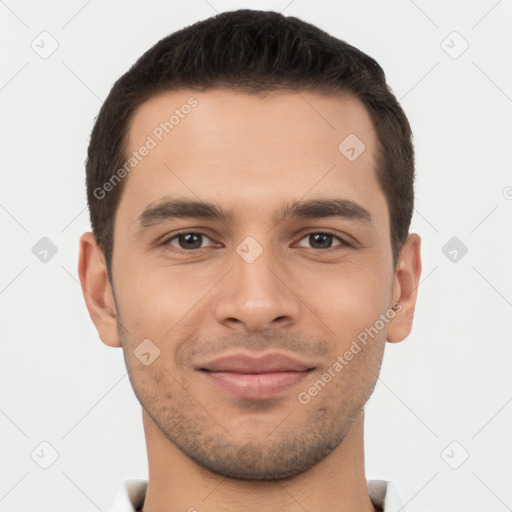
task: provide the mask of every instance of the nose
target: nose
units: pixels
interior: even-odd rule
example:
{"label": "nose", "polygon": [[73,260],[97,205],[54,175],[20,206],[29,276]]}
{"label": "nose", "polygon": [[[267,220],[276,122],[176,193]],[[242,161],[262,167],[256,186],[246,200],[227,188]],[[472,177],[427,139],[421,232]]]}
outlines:
{"label": "nose", "polygon": [[218,292],[218,300],[216,304],[216,315],[218,322],[230,328],[251,331],[260,331],[270,328],[282,328],[291,326],[297,322],[301,311],[301,301],[298,293],[294,288],[290,273],[285,270],[284,266],[277,261],[270,249],[264,249],[260,255],[253,261],[245,258],[234,252],[232,269],[219,284]]}

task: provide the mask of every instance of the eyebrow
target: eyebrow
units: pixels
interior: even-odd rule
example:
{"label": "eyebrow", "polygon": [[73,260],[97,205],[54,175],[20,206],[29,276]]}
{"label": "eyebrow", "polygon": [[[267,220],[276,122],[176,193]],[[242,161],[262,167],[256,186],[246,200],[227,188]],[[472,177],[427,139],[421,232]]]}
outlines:
{"label": "eyebrow", "polygon": [[[178,198],[165,198],[149,204],[138,217],[138,222],[142,230],[161,222],[179,218],[212,219],[228,223],[234,220],[234,211],[227,211],[215,203]],[[354,201],[346,199],[317,199],[305,201],[293,201],[284,203],[272,218],[273,222],[278,224],[291,219],[299,218],[303,219],[340,218],[371,224],[372,216],[368,210]]]}

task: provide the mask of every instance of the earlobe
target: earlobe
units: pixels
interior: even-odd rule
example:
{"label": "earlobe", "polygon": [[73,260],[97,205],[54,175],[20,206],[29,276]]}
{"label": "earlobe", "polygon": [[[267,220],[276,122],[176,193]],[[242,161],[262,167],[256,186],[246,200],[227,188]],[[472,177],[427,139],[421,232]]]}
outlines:
{"label": "earlobe", "polygon": [[388,341],[394,343],[404,340],[411,332],[417,296],[417,292],[422,268],[421,261],[421,238],[416,234],[410,234],[406,240],[402,249],[397,263],[394,280],[393,291],[393,304],[398,304],[398,307],[394,308],[395,315],[389,324],[387,336]]}
{"label": "earlobe", "polygon": [[98,245],[93,232],[85,232],[80,239],[80,250],[78,268],[78,272],[86,305],[92,320],[95,325],[101,340],[108,346],[121,347],[117,325],[116,307],[111,285],[108,279],[107,269],[102,250]]}

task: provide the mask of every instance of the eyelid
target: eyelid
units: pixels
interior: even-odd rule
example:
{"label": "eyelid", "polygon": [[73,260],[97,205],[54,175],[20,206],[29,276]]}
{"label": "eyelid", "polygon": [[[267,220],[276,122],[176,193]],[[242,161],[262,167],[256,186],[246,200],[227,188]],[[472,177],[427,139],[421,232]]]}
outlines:
{"label": "eyelid", "polygon": [[[302,241],[305,237],[315,234],[322,234],[329,235],[338,240],[340,243],[325,249],[320,249],[310,248],[316,252],[325,252],[336,248],[337,247],[354,247],[354,243],[328,229],[321,230],[323,229],[311,229],[301,234],[298,242]],[[163,239],[162,244],[164,246],[169,246],[171,241],[175,240],[181,235],[191,234],[200,235],[212,241],[213,241],[210,236],[200,229],[197,230],[189,229],[174,233],[170,236]],[[209,247],[202,247],[198,249],[184,249],[177,247],[171,246],[179,252],[188,253],[198,252],[203,249],[207,249]]]}
{"label": "eyelid", "polygon": [[[191,234],[200,235],[212,241],[214,240],[207,234],[199,229],[197,230],[189,229],[178,232],[174,233],[170,236],[163,238],[161,245],[166,246],[170,245],[170,242],[176,239],[182,235]],[[208,247],[203,247],[199,249],[184,249],[177,247],[172,246],[175,250],[187,253],[197,252],[204,249]]]}
{"label": "eyelid", "polygon": [[329,251],[329,249],[333,249],[340,246],[351,247],[355,245],[349,241],[345,238],[333,232],[328,229],[323,230],[321,229],[316,229],[308,231],[301,235],[299,242],[308,236],[315,234],[322,234],[329,235],[336,239],[340,242],[338,245],[330,247],[326,249],[314,249],[317,251]]}

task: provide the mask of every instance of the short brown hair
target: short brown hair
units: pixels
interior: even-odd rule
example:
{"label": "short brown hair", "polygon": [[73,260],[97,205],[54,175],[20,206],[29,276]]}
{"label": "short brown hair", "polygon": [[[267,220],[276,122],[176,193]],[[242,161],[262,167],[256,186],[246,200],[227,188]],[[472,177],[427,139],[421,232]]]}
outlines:
{"label": "short brown hair", "polygon": [[140,57],[130,69],[115,82],[96,119],[90,139],[86,164],[87,195],[93,233],[105,256],[109,278],[112,283],[113,228],[116,210],[122,193],[124,180],[111,189],[105,197],[98,198],[98,191],[126,162],[126,143],[130,122],[136,108],[153,95],[166,91],[187,88],[203,91],[214,88],[225,88],[250,93],[277,90],[311,91],[326,94],[352,93],[365,105],[374,124],[379,145],[377,157],[377,178],[388,204],[390,219],[390,233],[394,264],[408,235],[414,200],[414,152],[411,128],[403,110],[386,82],[384,71],[375,60],[351,45],[295,17],[287,17],[277,12],[243,9],[222,13],[184,28],[162,39]]}

